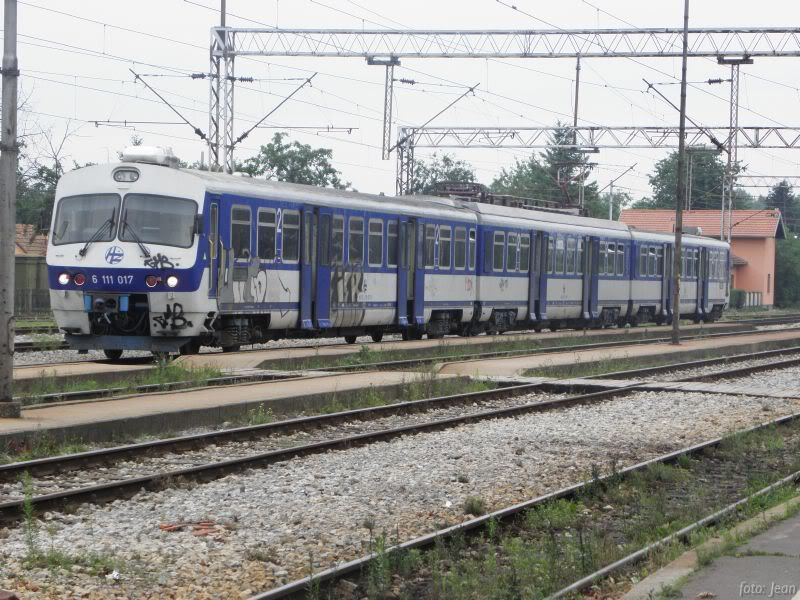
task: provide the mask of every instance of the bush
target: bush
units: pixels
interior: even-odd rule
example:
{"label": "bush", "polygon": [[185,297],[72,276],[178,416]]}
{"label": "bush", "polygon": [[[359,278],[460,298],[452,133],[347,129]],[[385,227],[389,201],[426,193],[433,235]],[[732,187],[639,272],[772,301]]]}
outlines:
{"label": "bush", "polygon": [[730,308],[744,308],[746,294],[744,290],[738,289],[731,289],[730,298]]}
{"label": "bush", "polygon": [[775,289],[775,304],[780,307],[790,307],[800,305],[800,240],[790,237],[784,240],[778,240],[776,246]]}

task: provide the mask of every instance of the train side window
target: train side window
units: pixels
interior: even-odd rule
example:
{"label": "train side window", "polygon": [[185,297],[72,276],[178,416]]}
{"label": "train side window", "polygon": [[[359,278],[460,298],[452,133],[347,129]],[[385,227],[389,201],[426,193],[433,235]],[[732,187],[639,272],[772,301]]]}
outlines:
{"label": "train side window", "polygon": [[348,252],[348,262],[352,265],[359,264],[363,264],[364,256],[364,219],[360,217],[350,217],[349,221]]}
{"label": "train side window", "polygon": [[615,267],[616,261],[615,257],[616,249],[616,244],[610,241],[607,245],[607,253],[606,274],[614,276],[615,272]]}
{"label": "train side window", "polygon": [[575,274],[576,241],[574,237],[569,237],[567,240],[566,250],[567,254],[566,259],[566,272],[569,274]]}
{"label": "train side window", "polygon": [[368,266],[379,267],[383,265],[383,221],[372,219],[369,221],[368,242]]}
{"label": "train side window", "polygon": [[219,238],[218,231],[218,204],[212,203],[210,206],[210,215],[209,213],[210,224],[208,237],[209,247],[209,258],[213,260],[217,258],[217,253],[218,251],[217,246]]}
{"label": "train side window", "polygon": [[555,259],[555,241],[552,237],[548,238],[547,247],[547,273],[551,275],[554,271]]}
{"label": "train side window", "polygon": [[555,272],[559,274],[563,274],[564,272],[565,246],[563,237],[556,240],[556,249],[555,253],[556,259]]}
{"label": "train side window", "polygon": [[664,270],[664,254],[663,247],[658,247],[656,250],[656,275],[663,278]]}
{"label": "train side window", "polygon": [[625,275],[625,244],[617,244],[617,250],[616,271],[617,275]]}
{"label": "train side window", "polygon": [[466,266],[467,256],[467,235],[466,228],[460,227],[455,228],[454,253],[454,267],[458,270],[463,270]]}
{"label": "train side window", "polygon": [[327,214],[322,214],[319,218],[318,234],[319,236],[319,264],[323,266],[330,266],[330,247],[331,243],[330,239],[331,233],[331,215]]}
{"label": "train side window", "polygon": [[284,210],[283,215],[282,257],[283,262],[297,262],[299,259],[300,245],[300,215],[298,211],[290,210]]}
{"label": "train side window", "polygon": [[344,218],[338,214],[333,217],[333,222],[331,244],[331,263],[335,265],[344,263]]}
{"label": "train side window", "polygon": [[439,268],[450,270],[451,262],[452,231],[450,226],[441,226],[439,233]]}
{"label": "train side window", "polygon": [[475,229],[470,229],[469,232],[469,270],[475,270],[476,266],[476,241],[477,235]]}
{"label": "train side window", "polygon": [[274,209],[259,208],[258,214],[257,250],[259,258],[263,260],[274,260],[276,248],[276,214]]}
{"label": "train side window", "polygon": [[581,276],[584,272],[584,240],[582,237],[577,240],[576,272]]}
{"label": "train side window", "polygon": [[387,223],[387,265],[391,267],[396,267],[398,263],[398,220],[389,220]]}
{"label": "train side window", "polygon": [[519,270],[526,273],[529,271],[530,263],[531,246],[530,241],[530,235],[524,233],[520,238],[520,257]]}
{"label": "train side window", "polygon": [[639,256],[639,276],[643,277],[647,276],[647,262],[648,250],[646,246],[641,246]]}
{"label": "train side window", "polygon": [[231,216],[231,245],[233,249],[235,258],[250,258],[251,228],[251,211],[249,207],[239,206],[233,206]]}
{"label": "train side window", "polygon": [[648,250],[648,268],[647,272],[648,276],[656,276],[656,255],[655,248],[651,247]]}
{"label": "train side window", "polygon": [[503,271],[504,266],[505,242],[505,232],[495,232],[493,239],[493,271]]}
{"label": "train side window", "polygon": [[425,227],[424,254],[424,266],[428,268],[434,268],[435,250],[435,236],[436,230],[435,225],[427,224]]}
{"label": "train side window", "polygon": [[603,275],[607,273],[607,258],[608,250],[606,242],[600,242],[599,246],[598,275]]}
{"label": "train side window", "polygon": [[506,263],[508,271],[514,271],[518,270],[518,255],[517,234],[515,233],[509,232],[507,242],[507,258]]}

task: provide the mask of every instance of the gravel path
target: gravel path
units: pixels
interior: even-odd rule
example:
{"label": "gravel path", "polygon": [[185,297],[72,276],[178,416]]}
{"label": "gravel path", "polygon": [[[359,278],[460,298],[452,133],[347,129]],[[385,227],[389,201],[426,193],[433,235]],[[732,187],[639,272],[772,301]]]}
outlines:
{"label": "gravel path", "polygon": [[[649,375],[645,378],[651,381],[674,381],[686,378],[712,374],[735,368],[742,368],[767,364],[774,362],[798,357],[798,353],[788,353],[779,355],[750,360],[739,360],[721,364],[702,366]],[[726,383],[734,380],[725,380]]]}
{"label": "gravel path", "polygon": [[[50,570],[22,565],[27,551],[24,528],[0,530],[0,588],[25,590],[24,598],[65,597],[118,598],[240,598],[307,574],[311,563],[316,570],[364,554],[372,533],[387,532],[391,538],[407,539],[465,519],[461,506],[468,495],[480,496],[491,511],[583,479],[594,464],[607,468],[613,457],[622,466],[800,409],[800,402],[715,394],[643,392],[600,404],[472,424],[444,431],[416,435],[358,448],[295,459],[190,488],[140,493],[132,499],[103,507],[84,506],[74,514],[46,514],[38,545],[84,556],[91,553],[119,560],[120,580],[89,575],[80,568]],[[160,525],[207,520],[212,524],[166,532]]]}
{"label": "gravel path", "polygon": [[[390,415],[372,420],[356,420],[309,431],[301,431],[285,435],[278,434],[256,440],[233,441],[211,445],[197,450],[144,457],[92,468],[86,467],[77,470],[43,476],[30,481],[32,495],[39,495],[158,473],[201,465],[219,461],[245,457],[277,449],[308,444],[408,425],[412,425],[485,411],[562,398],[567,394],[528,394],[512,398],[489,400],[468,405],[455,405],[409,414]],[[22,481],[0,482],[0,502],[19,500],[24,496]]]}
{"label": "gravel path", "polygon": [[797,388],[800,380],[800,366],[791,366],[793,367],[779,368],[750,374],[742,377],[720,380],[726,384],[735,385],[748,385],[778,389]]}

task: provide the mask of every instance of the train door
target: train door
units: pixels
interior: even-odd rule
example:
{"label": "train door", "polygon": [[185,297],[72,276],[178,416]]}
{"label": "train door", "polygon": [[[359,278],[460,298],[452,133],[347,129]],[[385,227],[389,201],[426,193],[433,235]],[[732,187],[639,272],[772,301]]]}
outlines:
{"label": "train door", "polygon": [[530,235],[531,242],[529,250],[531,254],[528,263],[530,267],[529,271],[528,294],[528,321],[532,323],[538,321],[537,312],[537,303],[540,297],[540,286],[541,266],[538,260],[541,253],[540,244],[541,233],[531,229]]}
{"label": "train door", "polygon": [[316,287],[314,295],[314,319],[317,329],[326,329],[332,327],[330,312],[331,284],[332,267],[337,255],[341,256],[343,249],[343,216],[335,215],[332,209],[322,207],[317,210],[318,225],[316,275]]}
{"label": "train door", "polygon": [[208,292],[209,298],[216,298],[218,286],[219,268],[219,248],[220,244],[219,233],[219,196],[213,196],[209,205],[207,228],[208,254]]}
{"label": "train door", "polygon": [[[548,244],[550,235],[546,232],[537,232],[536,256],[537,258],[536,262],[538,270],[538,299],[536,311],[537,316],[540,322],[547,320],[547,289],[548,271],[547,266],[549,258]],[[484,249],[485,253],[488,250]]]}
{"label": "train door", "polygon": [[414,220],[415,239],[413,241],[415,259],[412,264],[414,265],[413,298],[412,302],[413,308],[412,314],[413,318],[412,324],[420,326],[425,324],[424,298],[425,282],[425,254],[424,249],[425,239],[424,224]]}
{"label": "train door", "polygon": [[[409,253],[407,249],[408,228],[409,224],[408,219],[404,217],[400,217],[397,227],[397,235],[395,239],[390,235],[387,236],[387,244],[396,243],[396,260],[397,264],[396,269],[397,275],[396,280],[397,284],[396,295],[396,324],[400,326],[407,326],[409,322],[408,316],[409,281],[410,275],[409,260]],[[389,228],[393,222],[390,221]]]}
{"label": "train door", "polygon": [[662,247],[663,257],[661,288],[661,309],[659,315],[656,315],[658,321],[658,316],[662,319],[668,318],[671,314],[671,283],[672,261],[672,245],[664,243]]}
{"label": "train door", "polygon": [[708,277],[708,248],[700,248],[695,251],[698,252],[697,283],[697,299],[696,312],[699,317],[703,317],[707,314],[708,286],[709,282]]}
{"label": "train door", "polygon": [[593,271],[591,267],[592,247],[592,238],[589,236],[582,236],[577,243],[582,244],[583,251],[578,253],[582,254],[580,262],[582,273],[582,304],[581,317],[586,321],[591,320],[592,310],[592,283]]}
{"label": "train door", "polygon": [[302,212],[301,235],[300,291],[300,328],[305,329],[314,329],[312,310],[314,295],[314,248],[313,241],[315,237],[315,217],[313,208],[305,207]]}
{"label": "train door", "polygon": [[586,266],[584,270],[584,282],[588,289],[588,311],[590,319],[598,319],[600,315],[599,304],[599,271],[600,241],[598,237],[587,236],[585,252],[586,256]]}

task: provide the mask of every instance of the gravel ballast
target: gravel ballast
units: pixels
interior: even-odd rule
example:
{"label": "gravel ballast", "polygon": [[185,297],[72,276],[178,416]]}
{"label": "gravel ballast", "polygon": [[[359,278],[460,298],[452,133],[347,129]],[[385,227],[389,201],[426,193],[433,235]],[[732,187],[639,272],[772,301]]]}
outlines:
{"label": "gravel ballast", "polygon": [[[583,480],[595,465],[607,470],[612,460],[621,467],[799,410],[800,401],[697,393],[640,392],[613,400],[555,411],[480,422],[438,432],[415,435],[347,450],[300,458],[191,487],[140,493],[132,499],[101,507],[83,506],[74,514],[46,514],[39,530],[39,545],[81,556],[92,554],[112,557],[119,563],[119,580],[75,570],[28,567],[22,563],[28,550],[24,527],[0,530],[0,588],[18,590],[26,597],[238,598],[308,574],[311,564],[315,571],[363,554],[371,536],[385,531],[392,541],[408,539],[466,519],[462,506],[467,496],[479,496],[491,511]],[[208,520],[208,525],[171,526]]]}

